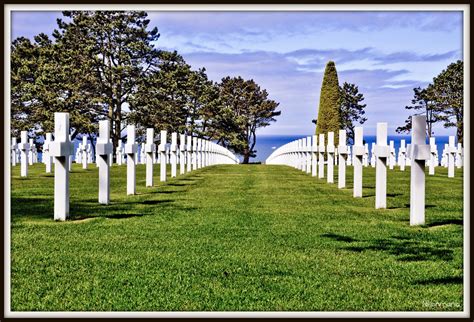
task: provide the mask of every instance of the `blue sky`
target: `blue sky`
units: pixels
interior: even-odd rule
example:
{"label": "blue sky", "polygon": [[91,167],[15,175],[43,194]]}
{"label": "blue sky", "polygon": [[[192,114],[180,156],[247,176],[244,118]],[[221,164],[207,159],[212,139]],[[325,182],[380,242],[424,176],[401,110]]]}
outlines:
{"label": "blue sky", "polygon": [[[314,133],[314,125],[310,121],[316,117],[324,68],[327,61],[335,61],[340,84],[345,81],[357,84],[365,97],[367,121],[364,125],[364,135],[375,135],[376,122],[388,122],[390,136],[395,134],[395,127],[402,125],[410,112],[403,107],[411,103],[414,87],[425,86],[450,63],[463,58],[462,12],[382,11],[351,12],[347,11],[291,12],[165,12],[149,11],[150,27],[157,26],[161,35],[156,44],[158,48],[177,50],[194,69],[205,67],[211,80],[217,81],[226,76],[241,76],[247,79],[253,79],[270,94],[270,98],[279,102],[282,113],[277,122],[261,130],[257,134],[308,135]],[[41,32],[49,34],[57,27],[56,19],[63,15],[59,12],[17,12],[12,13],[12,39],[22,35],[30,38]],[[435,135],[455,135],[454,128],[446,129],[439,125],[434,127]]]}

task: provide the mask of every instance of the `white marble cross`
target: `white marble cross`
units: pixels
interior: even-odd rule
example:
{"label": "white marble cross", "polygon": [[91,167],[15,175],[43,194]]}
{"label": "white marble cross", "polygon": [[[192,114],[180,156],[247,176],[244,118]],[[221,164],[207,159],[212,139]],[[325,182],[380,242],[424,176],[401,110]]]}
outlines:
{"label": "white marble cross", "polygon": [[138,147],[135,141],[135,125],[127,125],[127,142],[125,145],[125,154],[127,154],[127,195],[134,195],[136,191],[136,155]]}
{"label": "white marble cross", "polygon": [[311,140],[312,138],[313,137],[309,136],[306,138],[305,153],[306,169],[306,173],[311,173]]}
{"label": "white marble cross", "polygon": [[376,188],[375,209],[387,208],[386,203],[387,177],[387,159],[390,155],[390,148],[387,144],[387,123],[377,123],[377,144],[375,147],[375,152],[377,160],[376,163]]}
{"label": "white marble cross", "polygon": [[18,146],[21,152],[21,177],[27,177],[28,173],[28,157],[30,148],[30,144],[28,142],[28,132],[26,131],[21,131],[21,142]]}
{"label": "white marble cross", "polygon": [[421,225],[425,223],[425,161],[429,159],[431,155],[430,146],[425,144],[426,138],[426,116],[422,115],[415,116],[412,116],[412,136],[408,151],[408,155],[411,160],[410,196],[410,225]]}
{"label": "white marble cross", "polygon": [[435,173],[435,168],[438,164],[437,155],[437,147],[435,141],[435,137],[430,137],[430,151],[431,153],[429,163],[429,173],[430,175],[434,175]]}
{"label": "white marble cross", "polygon": [[156,146],[154,143],[154,129],[152,128],[147,128],[146,135],[146,143],[144,147],[144,150],[146,154],[146,186],[148,187],[152,187],[153,185],[153,156],[155,152]]}
{"label": "white marble cross", "polygon": [[160,179],[161,183],[166,181],[167,172],[166,152],[167,136],[167,131],[163,129],[160,133],[160,143],[159,147],[160,157]]}
{"label": "white marble cross", "polygon": [[185,140],[186,136],[184,134],[180,134],[179,156],[180,170],[180,174],[185,174],[185,170],[186,152],[186,144]]}
{"label": "white marble cross", "polygon": [[117,165],[122,165],[123,161],[122,156],[123,143],[121,139],[118,141],[118,145],[116,149],[116,161]]}
{"label": "white marble cross", "polygon": [[69,199],[70,195],[69,188],[69,176],[68,161],[74,150],[73,144],[70,140],[69,131],[69,113],[54,113],[55,123],[55,140],[49,144],[49,151],[51,155],[55,159],[54,198],[54,220],[58,220],[65,221],[69,216]]}
{"label": "white marble cross", "polygon": [[453,136],[449,136],[448,155],[448,177],[454,177],[455,175],[455,155],[457,151],[455,145],[455,137]]}
{"label": "white marble cross", "polygon": [[347,165],[350,166],[352,165],[353,157],[352,152],[352,148],[353,147],[349,146],[347,148],[348,157],[347,155]]}
{"label": "white marble cross", "polygon": [[338,189],[345,188],[346,184],[346,162],[347,156],[346,135],[346,131],[344,130],[339,130],[339,145],[338,149],[339,153],[338,178]]}
{"label": "white marble cross", "polygon": [[30,138],[29,141],[29,145],[30,147],[28,155],[28,159],[29,165],[33,165],[34,158],[33,156],[34,144],[34,140]]}
{"label": "white marble cross", "polygon": [[193,137],[192,140],[193,144],[192,145],[192,170],[196,170],[197,168],[197,137]]}
{"label": "white marble cross", "polygon": [[313,177],[317,176],[318,172],[318,166],[317,168],[318,162],[318,155],[317,157],[318,148],[317,135],[313,135],[312,138],[312,175]]}
{"label": "white marble cross", "polygon": [[43,158],[46,168],[46,173],[51,173],[51,166],[52,162],[49,150],[49,145],[52,141],[52,134],[50,133],[46,133],[46,137],[43,146]]}
{"label": "white marble cross", "polygon": [[399,150],[399,154],[398,161],[400,168],[401,171],[405,171],[406,161],[406,143],[404,139],[402,139],[401,142]]}
{"label": "white marble cross", "polygon": [[17,138],[15,137],[16,138],[12,138],[11,145],[11,158],[12,166],[16,166],[17,157],[16,152],[18,147],[17,142]]}
{"label": "white marble cross", "polygon": [[365,152],[365,149],[363,143],[363,127],[355,127],[355,135],[354,144],[352,148],[353,150],[353,162],[354,169],[353,171],[354,175],[353,197],[362,197],[362,174],[363,170],[362,165],[362,158]]}
{"label": "white marble cross", "polygon": [[327,182],[329,183],[333,183],[334,181],[334,155],[335,151],[334,140],[334,132],[328,132],[327,154]]}
{"label": "white marble cross", "polygon": [[463,163],[462,159],[463,151],[462,144],[460,143],[459,142],[457,147],[456,154],[456,166],[457,168],[461,168]]}
{"label": "white marble cross", "polygon": [[87,138],[88,137],[84,136],[82,138],[82,165],[83,169],[87,169],[88,159],[88,155],[87,150],[88,152],[87,145]]}
{"label": "white marble cross", "polygon": [[324,134],[319,134],[319,146],[318,150],[319,154],[318,160],[319,158],[319,174],[318,178],[324,178],[324,153],[326,152],[325,147],[325,145]]}
{"label": "white marble cross", "polygon": [[364,167],[368,167],[369,163],[369,148],[368,143],[365,143],[364,146],[363,164]]}
{"label": "white marble cross", "polygon": [[145,148],[145,144],[146,143],[142,142],[140,148],[140,163],[142,164],[146,164],[146,157]]}
{"label": "white marble cross", "polygon": [[371,167],[375,168],[376,164],[375,147],[376,143],[374,142],[373,141],[371,147],[371,151],[370,155],[371,153],[370,163]]}
{"label": "white marble cross", "polygon": [[186,147],[186,170],[187,172],[191,172],[192,170],[192,166],[193,162],[192,157],[192,136],[190,135],[187,136]]}
{"label": "white marble cross", "polygon": [[306,143],[306,138],[302,138],[298,140],[298,146],[297,150],[298,158],[298,169],[302,171],[305,171],[305,166],[304,151],[304,147]]}
{"label": "white marble cross", "polygon": [[97,161],[99,168],[99,196],[98,196],[100,204],[108,204],[110,200],[110,165],[109,160],[112,156],[113,148],[112,144],[110,142],[110,124],[109,120],[99,121],[99,136],[97,139],[96,149],[98,158],[97,157]]}
{"label": "white marble cross", "polygon": [[171,154],[170,158],[171,168],[171,177],[173,177],[173,178],[177,176],[177,133],[175,132],[173,132],[171,138],[171,143],[170,148]]}
{"label": "white marble cross", "polygon": [[394,169],[395,161],[396,163],[395,154],[394,141],[392,140],[390,140],[389,145],[389,149],[390,153],[389,158],[389,169],[392,170]]}

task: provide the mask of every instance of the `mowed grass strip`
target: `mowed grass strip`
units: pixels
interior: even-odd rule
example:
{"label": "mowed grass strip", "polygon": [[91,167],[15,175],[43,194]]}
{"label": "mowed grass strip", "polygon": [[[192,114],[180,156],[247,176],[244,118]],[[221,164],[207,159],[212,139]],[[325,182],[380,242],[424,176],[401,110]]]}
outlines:
{"label": "mowed grass strip", "polygon": [[388,170],[387,210],[375,210],[375,168],[364,168],[363,198],[352,198],[352,167],[348,167],[347,189],[337,189],[337,166],[334,185],[289,167],[260,165],[226,165],[204,168],[163,183],[159,182],[159,166],[155,165],[155,187],[145,188],[145,165],[137,165],[137,195],[126,196],[126,166],[113,166],[111,170],[111,205],[98,205],[98,169],[92,164],[86,171],[74,163],[71,175],[71,221],[53,222],[53,174],[44,174],[44,164],[30,166],[29,178],[19,178],[20,166],[12,168],[11,203],[11,307],[13,311],[354,311],[461,311],[463,307],[463,189],[462,170],[456,170],[456,178],[447,178],[447,169],[438,167],[435,176],[426,176],[426,226],[409,227],[409,171]]}

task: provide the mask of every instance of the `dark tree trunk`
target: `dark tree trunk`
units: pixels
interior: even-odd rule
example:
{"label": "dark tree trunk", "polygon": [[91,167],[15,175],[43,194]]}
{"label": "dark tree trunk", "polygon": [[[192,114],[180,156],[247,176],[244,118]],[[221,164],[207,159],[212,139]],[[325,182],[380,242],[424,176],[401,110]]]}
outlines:
{"label": "dark tree trunk", "polygon": [[250,163],[249,162],[250,156],[251,152],[250,154],[250,150],[249,148],[245,148],[243,151],[243,162],[241,163],[246,164]]}

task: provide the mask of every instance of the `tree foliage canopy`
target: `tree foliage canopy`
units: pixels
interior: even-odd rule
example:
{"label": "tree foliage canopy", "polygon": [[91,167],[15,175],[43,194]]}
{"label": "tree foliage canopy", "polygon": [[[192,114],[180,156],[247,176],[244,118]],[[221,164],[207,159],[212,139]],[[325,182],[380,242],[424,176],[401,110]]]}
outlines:
{"label": "tree foliage canopy", "polygon": [[[412,105],[404,107],[409,110],[414,110],[414,115],[426,114],[427,120],[427,135],[430,136],[434,135],[433,128],[434,123],[442,122],[445,127],[456,127],[458,142],[463,143],[463,62],[459,60],[451,64],[437,76],[433,78],[433,82],[425,88],[418,87],[413,89],[414,93],[414,97],[412,100]],[[399,133],[411,131],[411,116],[405,122],[405,126],[400,126],[395,130]]]}
{"label": "tree foliage canopy", "polygon": [[15,39],[11,46],[11,80],[12,134],[18,136],[20,130],[29,130],[31,136],[41,136],[54,130],[54,112],[69,112],[73,136],[78,134],[87,135],[92,139],[97,130],[99,120],[108,119],[111,123],[111,137],[115,150],[127,123],[137,124],[139,136],[148,127],[213,139],[244,156],[245,161],[254,154],[256,128],[267,126],[275,120],[277,103],[268,99],[268,93],[260,88],[253,80],[245,81],[241,78],[224,78],[220,85],[208,79],[205,68],[193,70],[178,53],[155,49],[154,44],[160,36],[156,27],[150,30],[146,11],[63,11],[64,19],[57,19],[58,29],[53,32],[53,40],[42,34],[37,35],[33,42],[25,38]]}
{"label": "tree foliage canopy", "polygon": [[340,102],[339,97],[340,94],[339,89],[338,77],[334,61],[329,61],[326,66],[321,89],[320,99],[316,129],[316,135],[323,134],[327,135],[328,132],[335,132],[335,143],[337,146],[339,137],[338,134],[341,127]]}
{"label": "tree foliage canopy", "polygon": [[344,82],[342,86],[339,87],[339,101],[340,109],[341,125],[341,129],[346,130],[347,134],[347,141],[354,143],[354,133],[355,123],[357,122],[360,124],[366,123],[367,119],[364,115],[365,115],[365,110],[366,104],[360,104],[364,99],[363,94],[359,92],[358,86],[350,83]]}

